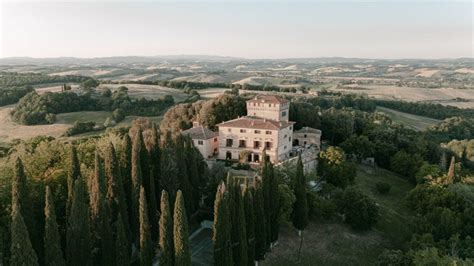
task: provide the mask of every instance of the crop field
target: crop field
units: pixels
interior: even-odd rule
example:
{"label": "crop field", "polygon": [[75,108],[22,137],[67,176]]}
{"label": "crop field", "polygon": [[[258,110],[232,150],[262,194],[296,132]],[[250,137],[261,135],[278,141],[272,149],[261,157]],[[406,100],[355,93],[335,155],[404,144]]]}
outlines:
{"label": "crop field", "polygon": [[404,125],[409,128],[419,131],[424,130],[431,126],[441,122],[441,120],[410,114],[383,107],[378,106],[376,109],[377,111],[386,113],[393,121]]}
{"label": "crop field", "polygon": [[[38,94],[41,94],[47,92],[51,92],[55,93],[57,92],[61,92],[62,86],[64,84],[53,84],[55,85],[39,86],[34,86],[35,90]],[[73,84],[67,83],[74,89],[79,87],[79,85],[77,84]]]}
{"label": "crop field", "polygon": [[[360,86],[354,85],[356,86],[346,86],[340,89],[333,88],[332,90],[353,93],[364,94],[378,99],[393,100],[398,100],[416,102],[423,102],[440,103],[440,104],[456,106],[462,108],[474,108],[474,89],[460,89],[446,88],[432,89],[424,88],[404,87],[381,85],[366,85]],[[457,98],[465,99],[467,101],[458,101]]]}
{"label": "crop field", "polygon": [[[359,166],[357,171],[356,184],[365,194],[375,199],[380,209],[380,219],[373,230],[365,232],[360,232],[352,230],[347,226],[338,222],[310,223],[303,233],[304,239],[301,250],[300,260],[298,262],[298,252],[300,245],[300,240],[295,229],[285,227],[280,231],[279,244],[268,255],[262,265],[347,265],[348,260],[353,265],[376,265],[377,255],[385,248],[401,248],[400,244],[412,235],[406,224],[410,221],[411,214],[403,202],[408,191],[412,189],[412,185],[392,172],[378,168]],[[379,195],[375,189],[375,183],[380,181],[391,184],[391,191],[386,195]]]}
{"label": "crop field", "polygon": [[99,86],[99,88],[108,88],[114,90],[121,86],[124,86],[128,88],[128,94],[133,98],[157,99],[163,96],[170,95],[175,99],[175,102],[179,102],[184,100],[189,96],[182,91],[182,90],[155,85],[130,84],[104,84]]}
{"label": "crop field", "polygon": [[207,88],[209,89],[204,89],[198,90],[198,92],[203,99],[210,99],[215,98],[221,95],[226,91],[230,90],[231,89],[223,88]]}

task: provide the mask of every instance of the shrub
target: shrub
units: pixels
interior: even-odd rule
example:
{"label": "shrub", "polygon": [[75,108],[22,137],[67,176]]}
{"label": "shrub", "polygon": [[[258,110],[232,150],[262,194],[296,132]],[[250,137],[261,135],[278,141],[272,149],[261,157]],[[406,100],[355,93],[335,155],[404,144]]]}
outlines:
{"label": "shrub", "polygon": [[46,113],[45,119],[48,124],[53,124],[56,120],[56,115],[52,113],[48,113],[47,115]]}
{"label": "shrub", "polygon": [[391,185],[387,183],[383,182],[378,182],[377,184],[376,182],[376,187],[377,191],[381,194],[386,194],[390,191],[391,187]]}
{"label": "shrub", "polygon": [[87,132],[94,130],[95,122],[80,122],[76,121],[72,127],[68,129],[65,133],[66,136],[70,136],[75,135],[82,133]]}
{"label": "shrub", "polygon": [[335,201],[339,212],[345,215],[345,222],[349,224],[353,229],[360,230],[368,230],[372,228],[372,226],[376,224],[379,217],[378,207],[374,200],[364,194],[360,191],[353,187],[350,187],[346,189],[336,197]]}
{"label": "shrub", "polygon": [[122,121],[125,117],[125,112],[120,108],[118,108],[113,111],[113,119],[118,123]]}

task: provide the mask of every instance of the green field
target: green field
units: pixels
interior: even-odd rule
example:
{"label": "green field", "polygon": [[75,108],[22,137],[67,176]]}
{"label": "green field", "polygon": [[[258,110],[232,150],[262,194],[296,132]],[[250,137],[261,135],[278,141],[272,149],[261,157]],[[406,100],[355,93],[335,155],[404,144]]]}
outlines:
{"label": "green field", "polygon": [[[384,248],[400,248],[402,243],[412,235],[407,226],[412,215],[405,206],[404,201],[406,194],[411,190],[413,186],[392,172],[378,168],[374,168],[366,166],[358,166],[356,184],[364,193],[375,199],[380,209],[380,218],[375,228],[367,232],[361,232],[353,231],[347,226],[338,222],[324,223],[310,223],[304,233],[304,239],[301,251],[301,257],[298,262],[298,251],[300,243],[296,230],[288,228],[282,228],[280,235],[279,244],[272,252],[268,253],[263,265],[374,265],[378,256]],[[380,181],[391,184],[392,188],[387,195],[379,195],[375,189],[375,183]]]}
{"label": "green field", "polygon": [[427,117],[415,115],[410,114],[383,107],[377,106],[376,111],[383,112],[387,114],[393,121],[404,125],[409,128],[419,131],[425,130],[425,129],[442,121]]}

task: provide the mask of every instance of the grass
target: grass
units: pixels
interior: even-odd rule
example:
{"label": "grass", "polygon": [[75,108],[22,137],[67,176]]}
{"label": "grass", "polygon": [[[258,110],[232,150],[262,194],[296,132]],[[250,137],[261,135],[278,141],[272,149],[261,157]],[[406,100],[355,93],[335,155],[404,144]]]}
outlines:
{"label": "grass", "polygon": [[380,112],[386,113],[393,121],[406,126],[409,128],[419,131],[425,130],[425,129],[442,121],[439,120],[422,116],[414,115],[402,112],[397,111],[392,109],[377,106],[376,110]]}
{"label": "grass", "polygon": [[[380,209],[380,218],[375,227],[376,230],[383,234],[386,238],[390,239],[394,246],[398,247],[412,236],[407,224],[410,223],[410,218],[412,214],[405,204],[405,199],[407,194],[414,186],[399,176],[385,169],[359,165],[356,180],[356,185],[367,195],[375,199]],[[382,195],[376,191],[375,184],[378,182],[384,182],[390,184],[391,186],[389,193]]]}
{"label": "grass", "polygon": [[[354,231],[344,224],[337,222],[317,223],[313,222],[309,224],[305,231],[300,260],[298,262],[298,251],[300,243],[296,230],[287,227],[280,230],[279,245],[274,248],[272,252],[267,253],[267,257],[263,264],[268,265],[367,265],[375,265],[378,256],[384,248],[401,248],[402,244],[410,238],[411,233],[407,225],[410,221],[412,214],[405,206],[404,201],[406,195],[413,187],[410,183],[393,173],[383,169],[360,165],[357,170],[356,186],[376,201],[380,209],[380,219],[372,230],[365,232]],[[379,195],[375,188],[376,182],[385,182],[391,184],[391,191],[385,195]]]}

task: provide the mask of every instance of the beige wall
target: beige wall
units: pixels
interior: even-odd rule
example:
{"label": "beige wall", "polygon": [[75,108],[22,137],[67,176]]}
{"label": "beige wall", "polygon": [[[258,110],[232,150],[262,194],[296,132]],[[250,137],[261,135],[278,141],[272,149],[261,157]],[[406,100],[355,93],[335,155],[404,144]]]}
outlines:
{"label": "beige wall", "polygon": [[273,120],[278,121],[289,121],[289,103],[281,104],[259,103],[251,102],[247,102],[247,116],[254,116]]}
{"label": "beige wall", "polygon": [[278,144],[279,142],[278,151],[278,161],[280,161],[285,160],[289,158],[289,153],[291,150],[292,146],[293,130],[293,125],[288,127],[280,130],[279,133],[278,140],[279,138]]}
{"label": "beige wall", "polygon": [[[260,130],[260,133],[256,133],[254,129],[249,129],[225,127],[219,127],[219,152],[218,159],[226,159],[227,152],[232,153],[232,159],[238,160],[241,152],[245,150],[258,155],[261,161],[261,155],[264,149],[272,162],[277,162],[283,158],[285,158],[291,149],[291,142],[288,138],[292,136],[292,131],[289,127],[280,131],[276,130]],[[233,143],[232,147],[226,147],[227,139],[232,139]],[[238,140],[245,140],[246,147],[239,147],[240,141]],[[254,148],[254,141],[260,141],[260,148]],[[269,149],[264,147],[266,142],[270,142],[271,146]],[[285,140],[282,138],[286,133],[287,139]],[[271,132],[271,134],[267,134],[266,131]],[[241,130],[245,130],[245,132],[241,132]],[[285,145],[287,148],[283,149]]]}
{"label": "beige wall", "polygon": [[293,135],[293,138],[298,141],[299,146],[304,146],[306,142],[306,144],[311,144],[316,145],[320,150],[320,142],[321,134],[319,133],[299,133],[295,132]]}
{"label": "beige wall", "polygon": [[208,158],[213,156],[215,149],[217,152],[219,144],[219,140],[218,137],[217,137],[206,140],[203,140],[193,139],[194,146],[198,149],[204,158]]}

